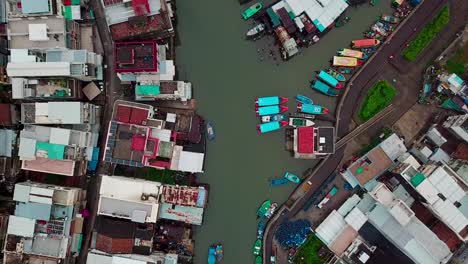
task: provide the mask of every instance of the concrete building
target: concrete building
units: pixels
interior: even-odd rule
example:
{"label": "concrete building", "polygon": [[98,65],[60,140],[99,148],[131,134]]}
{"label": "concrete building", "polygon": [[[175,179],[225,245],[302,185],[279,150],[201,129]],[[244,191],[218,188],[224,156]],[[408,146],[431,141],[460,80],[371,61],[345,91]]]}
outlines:
{"label": "concrete building", "polygon": [[10,129],[0,129],[0,183],[8,192],[13,192],[14,184],[16,181],[16,177],[19,172],[19,168],[20,168],[15,149],[17,145],[17,131]]}
{"label": "concrete building", "polygon": [[312,159],[321,158],[327,155],[335,153],[335,131],[334,127],[300,127],[293,130],[293,149],[294,157],[298,159]]}
{"label": "concrete building", "polygon": [[80,93],[81,84],[79,80],[71,78],[52,78],[12,78],[12,99],[33,100],[45,100],[81,99],[81,91]]}
{"label": "concrete building", "polygon": [[370,190],[373,188],[376,183],[376,178],[392,168],[396,163],[397,159],[404,154],[407,150],[403,140],[399,138],[396,134],[393,134],[360,158],[351,164],[342,174],[346,181],[353,187],[360,186]]}
{"label": "concrete building", "polygon": [[99,122],[100,107],[90,103],[66,101],[64,102],[47,102],[25,103],[21,104],[21,123],[24,124],[86,124],[93,125]]}
{"label": "concrete building", "polygon": [[176,81],[162,81],[156,80],[155,76],[149,75],[142,78],[138,76],[135,88],[135,99],[138,101],[147,101],[170,100],[179,100],[183,102],[187,102],[188,100],[192,99],[192,85],[190,82]]}
{"label": "concrete building", "polygon": [[173,60],[167,60],[165,45],[158,45],[156,41],[134,41],[132,42],[117,42],[114,44],[115,70],[121,80],[127,82],[144,82],[140,85],[155,85],[159,84],[159,81],[168,81],[173,80],[175,73],[175,68]]}
{"label": "concrete building", "polygon": [[166,254],[159,252],[153,254],[149,256],[145,256],[130,254],[115,254],[113,255],[107,254],[98,250],[93,250],[88,253],[87,262],[89,264],[110,264],[125,263],[140,264],[155,263],[174,264],[178,264],[178,254]]}
{"label": "concrete building", "polygon": [[20,77],[25,78],[54,77],[69,77],[84,81],[102,80],[102,56],[95,53],[84,50],[54,49],[49,49],[38,51],[23,49],[11,49],[11,59],[7,66],[8,76],[14,79]]}
{"label": "concrete building", "polygon": [[465,242],[468,240],[468,197],[467,193],[468,187],[465,180],[447,165],[428,164],[418,169],[409,164],[400,164],[392,171],[403,177],[424,199],[423,205],[428,209],[441,221],[457,235],[459,239]]}
{"label": "concrete building", "polygon": [[[114,106],[114,110],[107,135],[105,152],[103,158],[105,162],[137,167],[150,167],[158,169],[166,169],[196,173],[203,172],[204,156],[204,146],[198,145],[201,141],[199,132],[201,127],[199,118],[196,116],[186,116],[163,112],[156,109],[149,105],[122,101],[117,101]],[[175,143],[180,141],[191,142],[191,148]]]}
{"label": "concrete building", "polygon": [[82,235],[83,218],[79,212],[85,206],[85,193],[82,189],[57,186],[31,182],[16,183],[13,199],[17,203],[14,215],[10,215],[8,226],[4,251],[4,263],[55,263],[70,263],[73,258],[80,251]]}
{"label": "concrete building", "polygon": [[466,142],[468,142],[468,114],[463,115],[451,116],[447,118],[447,119],[443,124],[444,127],[447,128],[455,135]]}
{"label": "concrete building", "polygon": [[107,22],[114,41],[146,39],[160,39],[174,36],[174,30],[171,19],[172,13],[171,7],[166,0],[134,0],[128,1],[102,0]]}
{"label": "concrete building", "polygon": [[89,132],[51,127],[26,125],[20,133],[20,139],[18,156],[22,162],[21,169],[69,176],[81,176],[85,174],[88,161],[92,160],[92,156],[94,149],[97,145],[98,133]]}
{"label": "concrete building", "polygon": [[156,223],[158,217],[159,201],[159,197],[161,193],[161,183],[117,176],[112,176],[102,175],[101,187],[99,193],[98,215],[106,216],[124,219],[139,223]]}

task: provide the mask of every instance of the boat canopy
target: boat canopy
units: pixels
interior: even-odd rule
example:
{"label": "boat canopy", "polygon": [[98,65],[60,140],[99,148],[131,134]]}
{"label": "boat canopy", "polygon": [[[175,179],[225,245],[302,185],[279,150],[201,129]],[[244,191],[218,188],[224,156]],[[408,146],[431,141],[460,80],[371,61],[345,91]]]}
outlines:
{"label": "boat canopy", "polygon": [[332,76],[326,72],[322,70],[318,75],[318,77],[327,83],[334,87],[335,87],[339,86],[339,82]]}
{"label": "boat canopy", "polygon": [[364,57],[364,53],[360,51],[349,49],[343,48],[345,49],[340,50],[340,55],[350,57],[359,58],[357,59],[362,59]]}

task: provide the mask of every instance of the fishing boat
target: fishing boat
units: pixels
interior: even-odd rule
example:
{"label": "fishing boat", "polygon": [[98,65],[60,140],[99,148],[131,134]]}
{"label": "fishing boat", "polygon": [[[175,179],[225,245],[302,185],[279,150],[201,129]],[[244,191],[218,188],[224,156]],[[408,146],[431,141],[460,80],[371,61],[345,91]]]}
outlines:
{"label": "fishing boat", "polygon": [[208,138],[210,141],[215,139],[216,136],[215,135],[214,129],[211,122],[207,122],[206,127],[207,134]]}
{"label": "fishing boat", "polygon": [[261,117],[261,121],[262,123],[266,123],[274,121],[282,121],[286,119],[285,115],[281,114],[277,114],[275,115],[271,115],[263,116]]}
{"label": "fishing boat", "polygon": [[256,98],[255,102],[255,106],[257,107],[270,106],[282,104],[286,103],[288,100],[288,98],[279,96],[271,96],[267,97],[260,97]]}
{"label": "fishing boat", "polygon": [[215,254],[217,263],[219,263],[223,260],[224,256],[224,249],[222,244],[218,244],[216,247],[216,250]]}
{"label": "fishing boat", "polygon": [[351,74],[353,70],[352,68],[342,67],[341,67],[338,69],[341,74]]}
{"label": "fishing boat", "polygon": [[266,27],[265,26],[265,25],[261,23],[256,25],[247,31],[246,36],[248,38],[254,38],[258,36],[264,32]]}
{"label": "fishing boat", "polygon": [[356,40],[352,41],[352,44],[353,48],[363,48],[372,47],[376,46],[380,44],[380,40],[374,39],[359,39],[361,40]]}
{"label": "fishing boat", "polygon": [[344,18],[338,19],[339,20],[335,23],[335,27],[341,27],[346,24],[350,21],[350,17],[346,16],[342,17]]}
{"label": "fishing boat", "polygon": [[328,84],[332,87],[339,89],[340,89],[343,87],[341,83],[331,75],[326,72],[322,70],[318,73],[317,77],[319,78]]}
{"label": "fishing boat", "polygon": [[254,255],[257,256],[260,254],[262,245],[262,241],[261,239],[257,239],[255,242],[253,250]]}
{"label": "fishing boat", "polygon": [[269,200],[265,200],[267,201],[264,201],[257,211],[257,217],[263,217],[269,208],[271,204],[271,201]]}
{"label": "fishing boat", "polygon": [[400,19],[396,17],[389,15],[385,15],[385,14],[381,16],[381,20],[385,22],[395,24],[399,23]]}
{"label": "fishing boat", "polygon": [[255,259],[255,264],[263,264],[263,260],[262,256],[257,256]]}
{"label": "fishing boat", "polygon": [[260,11],[262,9],[263,5],[261,2],[258,2],[248,8],[244,11],[242,12],[242,16],[244,20],[246,20],[250,18]]}
{"label": "fishing boat", "polygon": [[265,221],[261,221],[258,223],[257,230],[257,239],[261,239],[263,238],[264,230],[266,226],[266,225]]}
{"label": "fishing boat", "polygon": [[216,247],[213,245],[209,247],[208,254],[208,264],[215,264],[216,262]]}
{"label": "fishing boat", "polygon": [[337,51],[338,55],[348,57],[353,57],[359,59],[365,58],[364,57],[365,54],[363,52],[356,50],[348,49],[344,48]]}
{"label": "fishing boat", "polygon": [[288,109],[288,107],[281,105],[276,105],[274,106],[268,106],[260,107],[256,108],[256,115],[258,116],[273,115],[286,112]]}
{"label": "fishing boat", "polygon": [[289,123],[285,121],[273,121],[271,122],[259,124],[257,126],[257,130],[258,134],[261,134],[274,131],[286,126]]}
{"label": "fishing boat", "polygon": [[266,214],[265,213],[265,217],[268,219],[272,217],[278,206],[278,204],[276,203],[272,203],[269,208]]}
{"label": "fishing boat", "polygon": [[354,67],[359,66],[363,64],[363,61],[361,60],[356,59],[358,58],[348,57],[334,56],[333,59],[333,66],[338,67]]}
{"label": "fishing boat", "polygon": [[289,118],[289,126],[296,128],[296,127],[313,126],[315,123],[312,121],[307,119],[299,118]]}
{"label": "fishing boat", "polygon": [[299,104],[298,103],[297,109],[298,107],[297,111],[302,113],[317,114],[325,114],[329,113],[329,110],[327,108],[317,105]]}
{"label": "fishing boat", "polygon": [[296,95],[295,100],[296,98],[296,102],[297,101],[304,104],[313,104],[313,100],[308,97],[301,95]]}
{"label": "fishing boat", "polygon": [[271,181],[271,185],[276,186],[287,184],[289,181],[283,177],[283,178],[272,179]]}
{"label": "fishing boat", "polygon": [[336,71],[331,68],[327,70],[328,75],[329,74],[339,81],[343,82],[347,80],[346,79],[344,75]]}
{"label": "fishing boat", "polygon": [[332,88],[327,85],[319,80],[315,80],[310,87],[320,92],[329,96],[337,96],[338,94],[335,89]]}
{"label": "fishing boat", "polygon": [[294,183],[298,183],[300,182],[300,178],[296,175],[293,174],[289,172],[287,172],[284,174],[284,178],[285,178]]}
{"label": "fishing boat", "polygon": [[317,117],[316,116],[311,114],[299,113],[295,112],[297,113],[290,113],[289,116],[291,117],[302,118],[306,119],[313,120]]}

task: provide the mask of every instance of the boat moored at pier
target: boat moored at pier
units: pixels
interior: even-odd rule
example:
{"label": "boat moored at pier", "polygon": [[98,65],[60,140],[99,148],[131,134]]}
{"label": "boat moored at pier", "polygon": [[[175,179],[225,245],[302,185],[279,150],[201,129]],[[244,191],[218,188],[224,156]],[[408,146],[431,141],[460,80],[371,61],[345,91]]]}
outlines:
{"label": "boat moored at pier", "polygon": [[288,107],[281,105],[273,105],[275,106],[270,106],[258,107],[256,110],[256,115],[258,116],[273,115],[283,113],[287,111],[288,109]]}
{"label": "boat moored at pier", "polygon": [[319,78],[325,82],[332,87],[339,89],[340,89],[343,87],[342,84],[331,75],[326,72],[322,70],[317,75],[318,79]]}
{"label": "boat moored at pier", "polygon": [[311,88],[316,90],[326,95],[334,97],[338,95],[337,90],[320,81],[321,80],[316,80],[311,84]]}
{"label": "boat moored at pier", "polygon": [[261,117],[261,121],[262,123],[266,123],[276,121],[282,121],[286,120],[286,116],[283,114],[278,114],[274,115],[269,115],[263,116]]}
{"label": "boat moored at pier", "polygon": [[316,114],[325,114],[329,113],[329,110],[327,108],[317,105],[299,104],[298,103],[297,109],[298,107],[297,111],[301,113]]}
{"label": "boat moored at pier", "polygon": [[362,59],[365,58],[365,54],[361,51],[349,49],[343,48],[344,49],[340,49],[337,53],[339,54],[337,55],[348,57],[353,57],[358,59]]}
{"label": "boat moored at pier", "polygon": [[259,124],[257,126],[257,130],[258,134],[261,134],[274,131],[286,126],[289,123],[285,121],[273,121],[271,122]]}
{"label": "boat moored at pier", "polygon": [[255,102],[255,106],[260,107],[265,106],[269,106],[283,104],[287,102],[288,102],[288,98],[279,96],[269,96],[267,97],[260,97],[256,98]]}
{"label": "boat moored at pier", "polygon": [[354,67],[359,66],[363,64],[363,61],[356,58],[350,57],[334,56],[333,59],[333,66],[338,67]]}
{"label": "boat moored at pier", "polygon": [[289,118],[289,126],[296,128],[297,127],[309,126],[313,126],[315,123],[312,121],[307,119],[299,118]]}
{"label": "boat moored at pier", "polygon": [[374,47],[380,44],[380,40],[376,39],[369,38],[371,39],[367,39],[353,40],[352,43],[353,48],[363,48]]}
{"label": "boat moored at pier", "polygon": [[260,11],[263,7],[263,4],[260,2],[258,2],[248,8],[243,12],[242,11],[242,16],[244,20],[246,20],[250,18]]}

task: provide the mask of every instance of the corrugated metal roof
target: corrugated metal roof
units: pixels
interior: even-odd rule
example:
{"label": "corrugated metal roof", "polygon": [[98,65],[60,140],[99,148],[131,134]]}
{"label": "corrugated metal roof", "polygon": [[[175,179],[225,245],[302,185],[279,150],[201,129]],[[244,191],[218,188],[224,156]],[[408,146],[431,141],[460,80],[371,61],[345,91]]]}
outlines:
{"label": "corrugated metal roof", "polygon": [[337,212],[343,216],[346,216],[361,200],[361,199],[358,195],[354,194],[354,195],[347,199],[340,207],[337,211],[339,211]]}
{"label": "corrugated metal roof", "polygon": [[12,157],[11,156],[13,141],[13,136],[14,134],[12,130],[2,129],[0,129],[0,156]]}
{"label": "corrugated metal roof", "polygon": [[30,194],[31,186],[19,183],[18,182],[15,186],[13,199],[14,201],[26,203],[29,202],[29,196]]}
{"label": "corrugated metal roof", "polygon": [[442,167],[438,167],[434,172],[426,178],[432,183],[434,187],[442,193],[446,198],[452,202],[460,201],[466,194],[466,193],[457,183],[447,171]]}
{"label": "corrugated metal roof", "polygon": [[52,205],[50,204],[37,203],[33,202],[28,202],[30,203],[20,203],[16,205],[15,211],[15,215],[32,219],[42,220],[49,221],[50,219]]}
{"label": "corrugated metal roof", "polygon": [[406,146],[404,145],[404,141],[399,138],[396,134],[393,134],[390,136],[382,142],[379,145],[385,153],[391,160],[395,160],[400,156],[404,154],[407,150]]}
{"label": "corrugated metal roof", "polygon": [[417,187],[415,187],[418,192],[426,199],[429,204],[432,204],[441,198],[438,195],[439,192],[438,191],[430,182],[431,181],[424,180],[426,181],[422,181]]}
{"label": "corrugated metal roof", "polygon": [[49,1],[47,0],[21,0],[21,10],[23,14],[27,14],[44,13],[48,13],[50,9],[49,6]]}
{"label": "corrugated metal roof", "polygon": [[18,156],[19,156],[21,160],[25,160],[29,159],[30,160],[35,159],[36,147],[36,141],[35,139],[23,138],[24,137],[20,138],[20,142]]}
{"label": "corrugated metal roof", "polygon": [[342,216],[334,209],[322,222],[315,230],[317,236],[322,242],[328,246],[333,243],[333,242],[339,235],[347,226],[347,224]]}
{"label": "corrugated metal roof", "polygon": [[67,124],[78,124],[82,123],[82,113],[83,103],[79,102],[48,102],[48,113],[49,119],[53,122],[57,122]]}
{"label": "corrugated metal roof", "polygon": [[448,200],[443,201],[441,198],[437,202],[432,205],[433,210],[437,212],[436,213],[443,221],[445,223],[453,230],[454,230],[458,233],[464,229],[468,225],[468,221],[466,217]]}
{"label": "corrugated metal roof", "polygon": [[70,63],[66,62],[35,62],[19,63],[15,63],[9,62],[7,66],[7,72],[10,77],[39,77],[62,76],[70,76]]}
{"label": "corrugated metal roof", "polygon": [[26,237],[33,237],[35,228],[35,220],[33,219],[26,218],[13,215],[10,215],[9,217],[7,233],[10,234]]}
{"label": "corrugated metal roof", "polygon": [[89,252],[87,256],[87,262],[85,263],[92,264],[113,264],[112,261],[112,256],[105,255],[92,252]]}
{"label": "corrugated metal roof", "polygon": [[368,218],[368,217],[361,212],[358,208],[354,208],[345,218],[346,223],[348,223],[354,230],[359,231],[360,228],[367,222]]}

